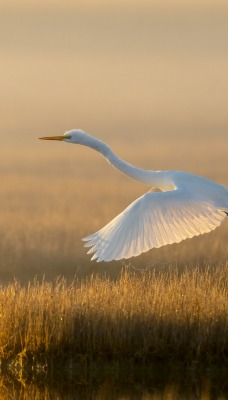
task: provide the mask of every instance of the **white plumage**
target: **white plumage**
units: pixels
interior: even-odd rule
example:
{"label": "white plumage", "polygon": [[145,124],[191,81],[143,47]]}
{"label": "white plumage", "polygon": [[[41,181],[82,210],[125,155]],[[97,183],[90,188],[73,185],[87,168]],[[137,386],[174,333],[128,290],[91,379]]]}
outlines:
{"label": "white plumage", "polygon": [[137,168],[125,162],[117,157],[106,144],[80,130],[71,130],[63,136],[46,137],[40,139],[51,140],[57,140],[84,145],[92,148],[101,153],[108,161],[113,166],[132,178],[159,190],[158,192],[150,191],[133,202],[127,208],[104,227],[97,232],[83,239],[86,243],[84,247],[91,247],[87,254],[93,254],[92,260],[101,261],[107,261],[125,259],[136,256],[153,248],[157,248],[172,243],[178,243],[187,238],[209,232],[219,226],[228,212],[228,190],[223,186],[200,176],[177,171],[150,171]]}

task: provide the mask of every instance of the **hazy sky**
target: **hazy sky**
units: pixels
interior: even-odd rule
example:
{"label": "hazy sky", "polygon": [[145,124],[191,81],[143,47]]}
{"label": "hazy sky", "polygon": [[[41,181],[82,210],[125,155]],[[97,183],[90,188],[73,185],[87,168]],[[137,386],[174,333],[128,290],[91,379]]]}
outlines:
{"label": "hazy sky", "polygon": [[20,8],[24,6],[31,8],[49,7],[60,7],[63,9],[68,7],[71,8],[75,8],[79,7],[86,8],[115,8],[122,9],[126,7],[133,9],[141,9],[142,7],[146,7],[152,9],[156,7],[160,9],[177,7],[182,9],[191,8],[197,9],[198,8],[207,8],[212,7],[213,9],[217,9],[220,7],[227,7],[227,1],[225,0],[181,0],[141,0],[140,2],[131,0],[32,0],[11,0],[10,2],[6,0],[1,0],[1,5],[11,9],[16,7]]}
{"label": "hazy sky", "polygon": [[48,0],[31,1],[24,0],[7,2],[2,0],[0,18],[1,55],[0,93],[1,109],[0,113],[1,127],[5,139],[23,133],[24,137],[50,132],[61,132],[74,127],[80,127],[90,131],[115,132],[117,126],[124,134],[131,130],[136,134],[157,129],[172,132],[176,130],[195,130],[197,126],[201,132],[227,132],[228,122],[227,112],[228,74],[228,8],[227,1],[201,0],[181,1],[177,0],[155,1],[145,0],[138,2],[116,0],[112,1],[76,1]]}

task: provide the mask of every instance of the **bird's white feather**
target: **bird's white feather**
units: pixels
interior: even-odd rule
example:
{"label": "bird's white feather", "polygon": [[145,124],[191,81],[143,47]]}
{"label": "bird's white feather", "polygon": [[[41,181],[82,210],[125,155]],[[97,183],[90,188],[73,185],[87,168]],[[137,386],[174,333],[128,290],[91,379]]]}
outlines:
{"label": "bird's white feather", "polygon": [[221,210],[217,208],[209,201],[206,198],[194,195],[184,190],[178,189],[173,191],[161,192],[149,192],[138,199],[131,204],[120,214],[99,231],[83,239],[88,242],[84,245],[91,248],[88,253],[93,255],[92,259],[99,261],[107,261],[125,259],[136,256],[153,248],[157,248],[172,243],[177,243],[187,238],[191,238],[198,235],[209,232],[219,226],[225,217],[225,213]]}

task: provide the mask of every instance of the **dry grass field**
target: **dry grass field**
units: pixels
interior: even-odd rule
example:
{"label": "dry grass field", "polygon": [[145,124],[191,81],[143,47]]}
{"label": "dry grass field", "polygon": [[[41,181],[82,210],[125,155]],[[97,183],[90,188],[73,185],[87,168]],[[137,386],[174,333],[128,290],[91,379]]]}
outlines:
{"label": "dry grass field", "polygon": [[203,272],[198,268],[186,269],[180,273],[177,268],[173,269],[136,273],[126,267],[115,281],[94,274],[83,281],[76,279],[72,282],[68,282],[63,278],[59,278],[54,284],[44,281],[40,283],[36,280],[23,287],[17,281],[0,288],[0,312],[1,316],[0,345],[2,363],[5,359],[12,370],[30,365],[34,370],[46,365],[48,369],[53,361],[74,360],[110,360],[123,361],[127,359],[136,362],[159,360],[181,362],[186,364],[205,363],[209,365],[217,363],[222,364],[228,362],[228,315],[227,311],[228,293],[228,263],[215,268],[207,267]]}

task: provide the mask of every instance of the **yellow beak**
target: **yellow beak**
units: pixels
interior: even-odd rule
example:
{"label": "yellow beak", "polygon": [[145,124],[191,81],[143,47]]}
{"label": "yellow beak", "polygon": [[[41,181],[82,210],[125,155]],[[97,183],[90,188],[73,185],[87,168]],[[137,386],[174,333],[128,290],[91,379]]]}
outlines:
{"label": "yellow beak", "polygon": [[42,137],[38,139],[45,140],[57,140],[61,141],[65,139],[67,139],[70,137],[66,136],[51,136],[47,137]]}

